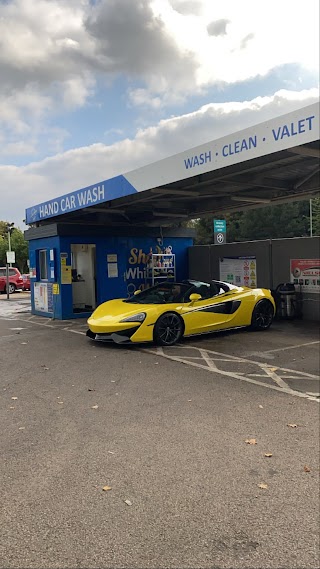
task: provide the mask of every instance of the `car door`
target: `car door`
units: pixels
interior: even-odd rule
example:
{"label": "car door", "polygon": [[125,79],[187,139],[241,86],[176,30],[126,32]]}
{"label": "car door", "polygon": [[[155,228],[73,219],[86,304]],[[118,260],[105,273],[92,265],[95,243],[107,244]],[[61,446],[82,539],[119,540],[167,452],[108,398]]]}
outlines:
{"label": "car door", "polygon": [[[184,303],[181,313],[185,323],[185,335],[209,332],[224,328],[228,328],[230,322],[233,318],[235,312],[241,302],[233,298],[238,294],[234,291],[229,291],[207,298],[202,298],[196,302]],[[192,291],[196,293],[198,291]]]}
{"label": "car door", "polygon": [[6,270],[2,268],[0,270],[0,291],[3,292],[5,288],[6,284]]}

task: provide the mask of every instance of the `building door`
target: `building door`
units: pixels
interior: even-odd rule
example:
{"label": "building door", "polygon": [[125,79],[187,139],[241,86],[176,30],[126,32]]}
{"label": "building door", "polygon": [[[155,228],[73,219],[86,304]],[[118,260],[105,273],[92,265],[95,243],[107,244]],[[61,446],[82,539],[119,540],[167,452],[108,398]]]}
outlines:
{"label": "building door", "polygon": [[86,312],[90,312],[94,310],[96,306],[96,246],[93,244],[71,244],[72,270],[72,283],[73,305],[73,313]]}

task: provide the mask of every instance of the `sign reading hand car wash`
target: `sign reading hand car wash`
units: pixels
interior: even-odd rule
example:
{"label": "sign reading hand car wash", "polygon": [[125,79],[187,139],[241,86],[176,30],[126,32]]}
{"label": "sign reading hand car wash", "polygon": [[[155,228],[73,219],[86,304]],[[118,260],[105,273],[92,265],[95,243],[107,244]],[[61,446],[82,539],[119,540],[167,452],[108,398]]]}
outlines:
{"label": "sign reading hand car wash", "polygon": [[226,220],[222,220],[214,219],[214,244],[222,244],[226,243]]}

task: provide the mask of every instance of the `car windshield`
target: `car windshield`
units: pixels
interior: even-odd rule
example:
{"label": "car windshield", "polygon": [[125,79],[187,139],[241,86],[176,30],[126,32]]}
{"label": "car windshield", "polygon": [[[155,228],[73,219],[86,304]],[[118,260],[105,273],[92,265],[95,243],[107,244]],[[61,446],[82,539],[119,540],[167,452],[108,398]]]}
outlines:
{"label": "car windshield", "polygon": [[227,292],[231,289],[238,289],[238,287],[217,281],[213,281],[209,283],[193,280],[188,280],[180,283],[174,282],[162,282],[135,295],[124,301],[126,302],[140,304],[158,304],[171,303],[190,302],[190,294],[199,294],[203,300],[209,299],[220,294]]}
{"label": "car windshield", "polygon": [[143,291],[125,300],[124,302],[140,304],[159,304],[181,302],[185,302],[189,301],[188,291],[193,287],[190,283],[178,283],[164,282]]}

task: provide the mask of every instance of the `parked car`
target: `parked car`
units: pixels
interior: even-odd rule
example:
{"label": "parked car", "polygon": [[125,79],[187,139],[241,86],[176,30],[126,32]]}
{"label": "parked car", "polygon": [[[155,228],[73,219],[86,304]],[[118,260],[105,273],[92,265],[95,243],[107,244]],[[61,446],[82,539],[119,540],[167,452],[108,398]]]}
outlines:
{"label": "parked car", "polygon": [[22,274],[23,284],[23,290],[26,291],[30,291],[30,274]]}
{"label": "parked car", "polygon": [[153,342],[165,346],[170,346],[180,341],[183,336],[189,336],[234,328],[251,326],[254,330],[267,330],[273,321],[275,310],[275,303],[270,291],[266,289],[252,289],[245,287],[238,287],[231,284],[219,281],[213,281],[209,283],[187,280],[179,283],[164,282],[141,292],[137,291],[132,297],[125,299],[116,299],[105,302],[96,309],[88,320],[89,329],[86,334],[91,339],[99,341],[113,341],[117,343]]}
{"label": "parked car", "polygon": [[[18,269],[10,266],[9,271],[9,293],[11,294],[19,290],[23,290],[24,281]],[[0,267],[0,292],[6,292],[6,267]]]}

